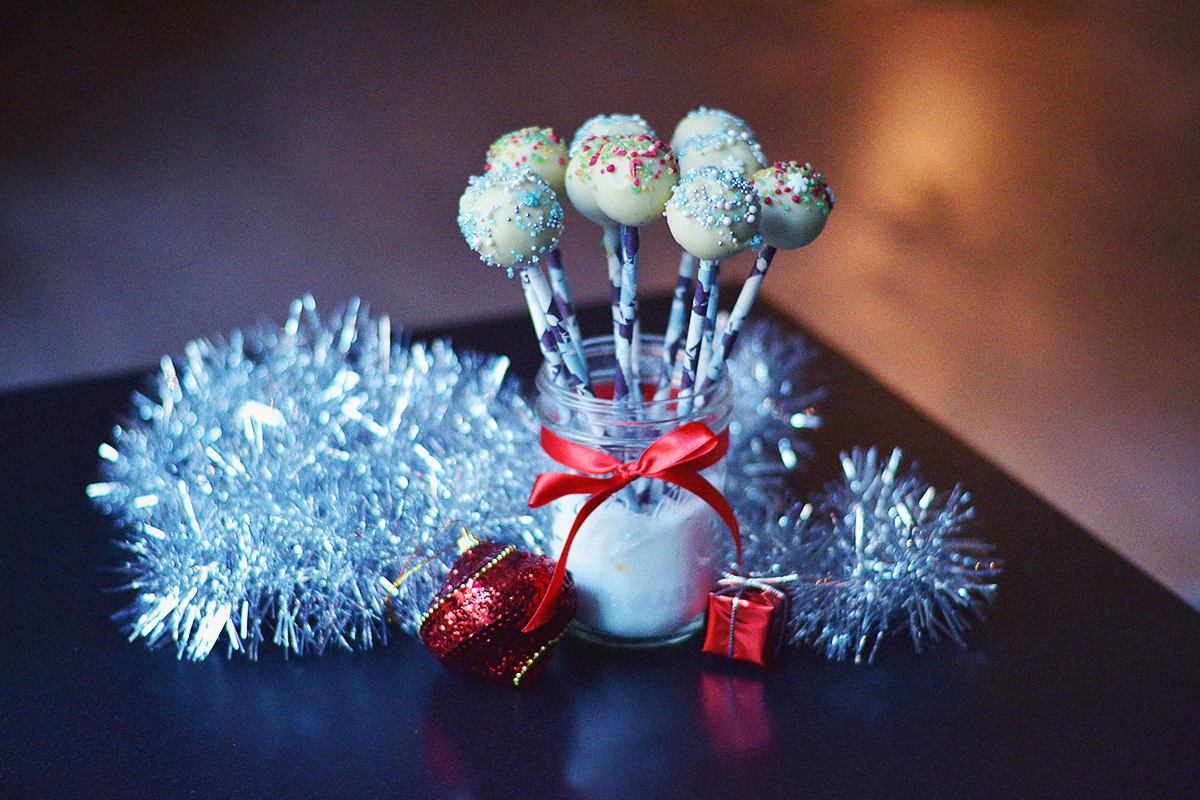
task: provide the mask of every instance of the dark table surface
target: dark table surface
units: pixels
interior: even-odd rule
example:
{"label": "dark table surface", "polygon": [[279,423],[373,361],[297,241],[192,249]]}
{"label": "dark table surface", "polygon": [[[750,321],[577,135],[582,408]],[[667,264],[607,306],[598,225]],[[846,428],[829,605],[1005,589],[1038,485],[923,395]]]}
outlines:
{"label": "dark table surface", "polygon": [[[123,376],[17,392],[0,397],[0,519],[3,619],[0,629],[0,795],[8,797],[789,797],[860,798],[1196,797],[1200,789],[1200,616],[1093,537],[982,459],[848,362],[823,348],[820,365],[830,390],[811,480],[815,486],[830,474],[838,452],[853,445],[902,446],[935,485],[965,484],[1005,566],[999,597],[964,649],[948,644],[917,657],[906,640],[892,640],[869,666],[828,662],[814,653],[797,652],[769,672],[702,659],[698,642],[639,654],[600,650],[568,638],[558,649],[540,683],[525,691],[467,681],[445,671],[417,642],[401,638],[378,650],[286,659],[267,648],[257,662],[215,655],[200,663],[180,663],[171,649],[152,650],[127,642],[109,618],[124,602],[111,592],[114,529],[85,496],[84,487],[96,479],[97,452],[141,377]],[[518,374],[530,376],[538,358],[526,320],[450,330],[456,345],[508,353]]]}

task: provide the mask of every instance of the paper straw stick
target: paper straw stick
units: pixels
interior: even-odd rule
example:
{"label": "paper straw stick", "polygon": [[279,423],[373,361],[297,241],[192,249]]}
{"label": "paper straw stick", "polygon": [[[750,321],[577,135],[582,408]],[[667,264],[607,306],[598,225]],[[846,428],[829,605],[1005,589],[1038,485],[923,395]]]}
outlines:
{"label": "paper straw stick", "polygon": [[539,268],[535,265],[521,268],[520,278],[542,353],[550,367],[551,377],[560,381],[573,391],[591,396],[591,388],[583,378],[569,335],[555,314],[551,290]]}
{"label": "paper straw stick", "polygon": [[630,329],[630,370],[633,378],[629,384],[631,393],[636,391],[638,401],[642,401],[641,388],[641,348],[640,339],[641,329],[637,290],[638,278],[638,263],[640,247],[640,232],[638,227],[626,227],[623,233],[622,274],[622,304],[627,314],[631,314],[632,322]]}
{"label": "paper straw stick", "polygon": [[619,226],[614,224],[605,226],[602,239],[602,243],[606,256],[609,280],[612,290],[611,294],[612,312],[614,323],[614,335],[615,337],[620,320],[620,283],[621,267],[620,234]]}
{"label": "paper straw stick", "polygon": [[696,374],[698,383],[702,383],[701,379],[705,376],[707,367],[712,354],[718,311],[720,283],[720,261],[714,261],[708,301],[702,334],[700,351]]}
{"label": "paper straw stick", "polygon": [[[641,347],[641,329],[640,316],[635,316],[632,327],[631,340],[631,364],[635,377],[635,381],[640,387],[641,379],[641,375],[640,366],[642,362]],[[642,396],[639,395],[636,399],[641,400]]]}
{"label": "paper straw stick", "polygon": [[677,414],[682,417],[691,413],[693,401],[693,393],[702,337],[708,310],[708,302],[715,261],[704,259],[699,261],[694,296],[684,352],[677,409]]}
{"label": "paper straw stick", "polygon": [[574,352],[582,371],[580,374],[585,384],[591,384],[587,371],[587,366],[582,347],[582,337],[562,261],[561,251],[557,246],[546,252],[545,260],[548,276],[559,318],[570,335]]}
{"label": "paper straw stick", "polygon": [[633,343],[634,329],[637,319],[637,264],[639,245],[638,229],[634,226],[621,226],[622,260],[620,281],[619,320],[614,343],[618,365],[617,376],[613,398],[620,401],[639,389],[640,383],[640,367],[633,362]]}
{"label": "paper straw stick", "polygon": [[554,345],[563,362],[567,385],[574,391],[590,396],[592,392],[581,352],[576,350],[569,332],[558,315],[551,289],[540,269],[536,266],[522,271],[528,274],[530,285],[542,311],[546,324],[547,342]]}
{"label": "paper straw stick", "polygon": [[[620,225],[605,226],[603,242],[607,260],[609,278],[612,289],[611,297],[615,339],[620,338],[620,326],[622,321],[621,302],[621,287],[623,258],[622,254]],[[632,335],[631,363],[640,364],[640,319],[635,318]]]}
{"label": "paper straw stick", "polygon": [[519,277],[539,347],[548,365],[551,379],[558,383],[566,384],[564,363],[553,334],[548,327],[546,318],[539,298],[533,286],[533,275],[537,268],[530,267],[520,270]]}
{"label": "paper straw stick", "polygon": [[682,346],[689,300],[693,293],[693,281],[698,259],[685,251],[680,260],[677,283],[675,288],[667,326],[664,334],[663,347],[663,362],[658,385],[654,400],[663,400],[669,396],[672,375],[679,350]]}
{"label": "paper straw stick", "polygon": [[614,344],[614,355],[617,359],[618,367],[614,373],[614,398],[628,396],[628,390],[624,372],[620,367],[620,350],[622,317],[620,300],[621,296],[621,265],[622,265],[620,228],[616,223],[604,225],[602,241],[606,256],[610,289],[611,310],[613,323],[612,327]]}
{"label": "paper straw stick", "polygon": [[701,391],[705,390],[718,380],[725,362],[732,352],[739,333],[757,296],[776,252],[776,248],[770,245],[764,245],[760,250],[751,271],[742,288],[724,329],[720,342],[714,351],[707,367]]}

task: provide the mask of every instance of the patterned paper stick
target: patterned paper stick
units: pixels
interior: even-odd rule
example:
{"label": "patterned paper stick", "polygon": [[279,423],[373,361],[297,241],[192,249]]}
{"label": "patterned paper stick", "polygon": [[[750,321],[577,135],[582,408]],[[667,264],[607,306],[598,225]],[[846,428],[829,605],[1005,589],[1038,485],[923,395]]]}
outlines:
{"label": "patterned paper stick", "polygon": [[580,375],[584,383],[590,385],[590,379],[587,373],[587,366],[582,347],[582,337],[564,268],[560,249],[556,247],[548,251],[545,258],[550,284],[553,291],[554,302],[560,319],[571,338],[574,352],[581,369]]}
{"label": "patterned paper stick", "polygon": [[[622,317],[621,304],[622,257],[620,225],[605,226],[603,242],[607,260],[609,278],[612,289],[611,293],[612,311],[614,323],[614,337],[619,339]],[[632,332],[631,363],[639,365],[641,361],[640,348],[641,335],[640,318],[635,318]]]}
{"label": "patterned paper stick", "polygon": [[639,241],[639,234],[637,226],[621,226],[622,241],[622,262],[620,286],[620,322],[615,345],[618,364],[618,371],[623,377],[617,381],[618,391],[625,390],[623,394],[614,393],[614,399],[620,400],[637,391],[640,384],[640,365],[633,363],[633,345],[634,329],[638,319],[637,300],[637,276]]}
{"label": "patterned paper stick", "polygon": [[546,355],[552,366],[557,362],[562,365],[564,378],[568,387],[579,393],[591,395],[591,388],[585,376],[586,369],[582,364],[582,358],[576,351],[569,332],[557,315],[552,290],[537,265],[521,269],[522,285],[526,292],[527,301],[532,297],[537,306],[535,317],[535,330],[539,319],[544,327],[538,334],[544,355],[548,349],[556,355]]}
{"label": "patterned paper stick", "polygon": [[711,288],[715,261],[702,259],[699,263],[692,309],[682,363],[677,412],[681,418],[691,413],[693,401],[693,392],[696,381],[696,372],[705,322],[708,310],[708,301]]}
{"label": "patterned paper stick", "polygon": [[720,273],[721,261],[714,261],[713,270],[704,325],[702,333],[700,353],[696,372],[697,382],[702,384],[701,380],[705,375],[712,354],[718,311],[720,283]]}
{"label": "patterned paper stick", "polygon": [[519,271],[519,277],[540,349],[548,365],[551,379],[559,383],[566,383],[564,363],[553,333],[547,324],[545,313],[533,284],[533,274],[537,268],[524,268]]}
{"label": "patterned paper stick", "polygon": [[618,325],[620,321],[620,280],[622,259],[620,248],[620,227],[614,224],[604,227],[602,242],[605,253],[609,279],[612,290],[611,297],[614,326],[614,335],[616,335]]}
{"label": "patterned paper stick", "polygon": [[663,363],[658,386],[655,395],[655,400],[663,400],[669,396],[672,375],[679,350],[682,345],[689,299],[693,293],[693,281],[698,259],[685,251],[681,258],[678,272],[678,276],[663,342]]}
{"label": "patterned paper stick", "polygon": [[620,368],[621,334],[622,315],[621,308],[621,269],[622,263],[620,227],[616,223],[604,225],[602,243],[606,254],[610,291],[614,348],[614,355],[617,359],[618,367],[614,373],[614,398],[628,396],[628,388],[625,382],[625,372]]}
{"label": "patterned paper stick", "polygon": [[721,339],[709,362],[701,389],[705,390],[719,379],[723,365],[733,349],[741,329],[755,300],[776,252],[776,248],[765,244],[760,250],[749,275],[742,288],[724,329]]}

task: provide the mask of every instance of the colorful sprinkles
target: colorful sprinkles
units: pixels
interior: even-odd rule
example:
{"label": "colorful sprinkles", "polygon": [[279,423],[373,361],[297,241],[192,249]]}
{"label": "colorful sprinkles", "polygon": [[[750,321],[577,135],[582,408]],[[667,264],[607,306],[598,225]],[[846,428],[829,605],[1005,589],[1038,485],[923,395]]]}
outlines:
{"label": "colorful sprinkles", "polygon": [[661,179],[663,175],[678,175],[678,166],[669,146],[659,140],[646,136],[632,136],[606,137],[603,144],[589,160],[589,165],[607,173],[615,173],[618,168],[628,175],[633,193],[648,190],[650,181]]}
{"label": "colorful sprinkles", "polygon": [[674,190],[665,212],[672,234],[686,250],[701,259],[723,259],[751,245],[756,234],[759,214],[759,199],[752,183],[735,171],[715,166],[704,166],[688,172]]}
{"label": "colorful sprinkles", "polygon": [[568,161],[568,150],[562,139],[550,128],[531,126],[504,135],[491,144],[487,153],[485,171],[502,170],[532,170],[545,180],[557,193],[562,194],[564,175]]}
{"label": "colorful sprinkles", "polygon": [[639,226],[648,224],[660,217],[672,187],[678,182],[679,171],[675,156],[667,144],[648,136],[606,136],[599,147],[585,162],[590,170],[597,204],[604,213],[619,223],[628,226]]}
{"label": "colorful sprinkles", "polygon": [[729,112],[721,109],[711,109],[701,106],[686,115],[677,125],[671,139],[671,146],[678,152],[689,139],[695,136],[715,133],[721,131],[743,132],[753,139],[754,133],[745,121]]}
{"label": "colorful sprinkles", "polygon": [[677,155],[681,169],[686,173],[692,169],[703,166],[717,166],[740,173],[744,177],[748,178],[769,163],[761,147],[749,131],[726,128],[710,133],[691,136],[678,148]]}
{"label": "colorful sprinkles", "polygon": [[763,206],[760,233],[763,242],[779,249],[795,249],[811,243],[821,232],[834,204],[834,197],[823,175],[814,171],[809,163],[777,162],[755,173],[753,179],[754,187],[762,199]]}
{"label": "colorful sprinkles", "polygon": [[466,242],[489,265],[506,267],[511,275],[513,266],[532,264],[557,245],[563,228],[563,210],[550,186],[533,172],[491,171],[471,179],[460,203],[458,223]]}
{"label": "colorful sprinkles", "polygon": [[834,203],[834,196],[823,175],[814,171],[809,163],[800,164],[795,161],[784,162],[776,161],[771,166],[756,173],[754,177],[754,183],[766,206],[778,201],[789,200],[794,204],[814,204],[827,214],[832,210]]}
{"label": "colorful sprinkles", "polygon": [[569,148],[569,156],[574,157],[585,140],[598,136],[608,137],[625,135],[634,136],[642,135],[657,138],[649,124],[638,114],[613,114],[611,115],[597,115],[588,120],[577,130]]}

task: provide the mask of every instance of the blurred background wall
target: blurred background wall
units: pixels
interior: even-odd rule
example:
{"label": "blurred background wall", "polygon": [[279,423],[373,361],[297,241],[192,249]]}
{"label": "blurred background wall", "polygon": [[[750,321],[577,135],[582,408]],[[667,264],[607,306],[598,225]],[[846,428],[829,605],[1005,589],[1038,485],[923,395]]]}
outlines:
{"label": "blurred background wall", "polygon": [[[0,13],[0,390],[147,367],[193,338],[284,315],[291,299],[310,291],[326,307],[358,295],[406,327],[496,317],[522,309],[519,289],[467,251],[455,226],[456,200],[496,135],[528,124],[551,126],[566,136],[595,113],[640,112],[666,137],[682,114],[701,104],[728,109],[750,121],[769,158],[807,160],[831,179],[839,204],[824,235],[808,249],[779,255],[766,286],[771,300],[1192,603],[1200,606],[1199,234],[1192,218],[1200,196],[1200,15],[1190,3],[1002,1],[983,3],[714,2],[305,4],[138,4]],[[569,210],[564,250],[575,292],[585,299],[605,296],[597,229]],[[643,285],[669,287],[677,253],[661,224],[646,234]]]}

